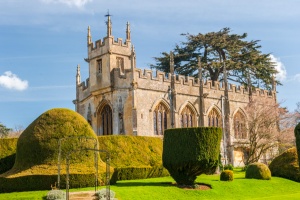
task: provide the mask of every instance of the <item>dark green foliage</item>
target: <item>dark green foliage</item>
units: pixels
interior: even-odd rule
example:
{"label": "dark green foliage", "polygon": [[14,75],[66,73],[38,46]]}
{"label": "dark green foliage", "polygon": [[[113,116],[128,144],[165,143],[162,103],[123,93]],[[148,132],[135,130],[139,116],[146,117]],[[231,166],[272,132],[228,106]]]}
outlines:
{"label": "dark green foliage", "polygon": [[256,162],[256,163],[249,164],[246,171],[245,176],[247,178],[251,179],[255,179],[270,180],[271,178],[271,172],[267,165],[264,165],[266,164]]}
{"label": "dark green foliage", "polygon": [[297,123],[299,124],[295,127],[294,131],[296,139],[297,152],[298,158],[298,166],[300,166],[300,161],[299,157],[300,153],[300,123]]}
{"label": "dark green foliage", "polygon": [[1,174],[7,171],[13,167],[15,160],[16,151],[17,143],[18,138],[2,138],[4,139],[0,139],[0,174]]}
{"label": "dark green foliage", "polygon": [[0,138],[3,137],[3,138],[7,137],[9,133],[12,129],[8,128],[4,125],[1,123],[0,124]]}
{"label": "dark green foliage", "polygon": [[13,166],[15,162],[15,160],[16,154],[12,154],[12,155],[7,156],[1,159],[0,160],[0,174],[1,174],[11,169]]}
{"label": "dark green foliage", "polygon": [[233,170],[233,165],[229,164],[222,166],[222,169],[220,170]]}
{"label": "dark green foliage", "polygon": [[295,181],[300,182],[300,173],[299,169],[298,160],[297,151],[295,147],[294,147],[287,150],[280,155],[275,158],[270,164],[269,167],[272,174],[272,176],[276,176],[281,177]]}
{"label": "dark green foliage", "polygon": [[[252,86],[270,88],[270,84],[272,83],[272,75],[278,73],[275,68],[269,56],[271,54],[263,54],[260,49],[259,40],[246,41],[247,34],[232,34],[230,28],[224,28],[219,31],[206,33],[199,33],[195,35],[187,33],[188,34],[181,34],[186,37],[186,40],[179,45],[176,45],[174,49],[174,58],[175,72],[182,75],[191,76],[197,76],[197,59],[200,55],[203,69],[203,77],[207,78],[213,81],[222,81],[223,77],[224,63],[228,72],[228,80],[229,80],[248,86]],[[156,63],[150,67],[165,72],[169,72],[170,53],[163,51],[161,57],[154,57]]]}
{"label": "dark green foliage", "polygon": [[233,181],[233,171],[231,170],[224,170],[220,175],[220,180],[223,181]]}
{"label": "dark green foliage", "polygon": [[210,173],[214,172],[218,164],[220,149],[220,143],[222,135],[222,132],[220,128],[212,127],[196,127],[194,128],[185,128],[171,129],[165,130],[164,136],[163,147],[163,166],[168,170],[170,174],[179,185],[193,185],[195,180],[198,175],[205,173]]}
{"label": "dark green foliage", "polygon": [[117,179],[118,180],[126,180],[143,179],[157,177],[169,176],[169,174],[167,170],[161,166],[157,166],[155,167],[131,167],[115,168],[113,177]]}
{"label": "dark green foliage", "polygon": [[[57,180],[57,175],[29,175],[27,176],[21,176],[14,178],[6,178],[0,177],[0,192],[7,192],[24,191],[45,190],[49,190],[51,189],[51,185],[54,185]],[[95,177],[94,174],[71,174],[70,177],[70,188],[90,187],[94,186],[95,181]],[[66,188],[66,176],[65,174],[61,176],[61,188]],[[102,182],[100,178],[100,176],[98,182],[100,183]]]}

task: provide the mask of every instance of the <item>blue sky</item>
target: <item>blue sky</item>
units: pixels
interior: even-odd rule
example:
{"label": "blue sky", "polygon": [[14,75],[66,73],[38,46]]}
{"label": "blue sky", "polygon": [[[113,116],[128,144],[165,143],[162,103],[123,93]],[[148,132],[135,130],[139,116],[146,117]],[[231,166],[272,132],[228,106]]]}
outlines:
{"label": "blue sky", "polygon": [[278,87],[278,100],[292,112],[300,100],[299,90],[300,82],[300,69],[298,65],[300,56],[300,0],[254,0],[250,1],[242,0],[212,0],[208,1],[200,0],[196,1],[188,0],[183,1],[161,0],[142,1],[138,0],[105,0],[0,0],[0,122],[11,128],[21,126],[25,128],[42,113],[49,109],[57,107],[65,107],[75,110],[72,102],[75,98],[75,77],[77,64],[81,65],[82,81],[88,77],[88,66],[84,59],[87,55],[86,43],[87,27],[91,26],[92,37],[93,41],[103,38],[106,34],[105,15],[109,9],[112,19],[113,26],[112,33],[115,38],[125,38],[126,21],[131,23],[131,38],[136,50],[138,68],[149,68],[149,64],[154,63],[153,57],[159,56],[160,52],[173,50],[175,44],[185,40],[180,34],[189,32],[193,34],[217,31],[225,27],[230,27],[233,33],[248,33],[248,40],[261,40],[262,49],[263,53],[271,53],[278,64],[279,77],[283,85]]}

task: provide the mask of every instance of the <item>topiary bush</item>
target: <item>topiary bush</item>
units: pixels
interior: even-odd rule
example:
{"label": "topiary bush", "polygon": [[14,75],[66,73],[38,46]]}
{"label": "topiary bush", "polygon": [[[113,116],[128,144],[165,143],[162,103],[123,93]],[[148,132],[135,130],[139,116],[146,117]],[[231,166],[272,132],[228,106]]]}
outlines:
{"label": "topiary bush", "polygon": [[164,134],[163,149],[163,165],[169,172],[178,185],[193,185],[195,180],[198,175],[205,173],[210,173],[214,172],[218,164],[220,149],[220,143],[222,135],[222,132],[220,128],[212,127],[195,127],[191,128],[187,128],[169,129],[165,130]]}
{"label": "topiary bush", "polygon": [[224,170],[220,175],[220,180],[223,181],[233,181],[233,171],[231,170]]}
{"label": "topiary bush", "polygon": [[297,150],[296,147],[294,147],[287,150],[280,155],[273,159],[274,160],[270,163],[269,168],[272,174],[272,176],[276,176],[281,177],[295,181],[300,182],[300,174],[298,162]]}
{"label": "topiary bush", "polygon": [[297,154],[298,156],[298,166],[300,166],[300,161],[299,157],[300,153],[300,123],[297,123],[299,124],[295,127],[294,131],[296,139]]}
{"label": "topiary bush", "polygon": [[245,177],[251,179],[255,179],[270,180],[271,178],[271,172],[267,165],[264,165],[266,164],[256,162],[256,163],[249,164],[245,173]]}
{"label": "topiary bush", "polygon": [[[89,174],[95,174],[94,159],[94,152],[85,150],[87,148],[94,148],[98,141],[96,135],[86,120],[80,114],[68,109],[58,108],[49,110],[42,114],[25,129],[19,138],[17,144],[16,159],[13,168],[6,172],[0,175],[0,191],[22,191],[29,187],[32,190],[39,190],[50,189],[51,184],[53,184],[57,178],[58,143],[59,139],[63,139],[61,143],[61,175],[66,175],[66,158],[68,154],[70,164],[70,168],[71,184],[79,186],[94,186],[94,182],[90,180]],[[105,164],[98,156],[99,166],[99,177],[105,177]],[[18,184],[22,180],[27,180],[22,184]],[[114,172],[111,168],[111,174]],[[100,182],[104,183],[104,179]]]}
{"label": "topiary bush", "polygon": [[46,199],[49,200],[65,200],[66,198],[66,192],[61,190],[52,190],[48,192],[47,195]]}

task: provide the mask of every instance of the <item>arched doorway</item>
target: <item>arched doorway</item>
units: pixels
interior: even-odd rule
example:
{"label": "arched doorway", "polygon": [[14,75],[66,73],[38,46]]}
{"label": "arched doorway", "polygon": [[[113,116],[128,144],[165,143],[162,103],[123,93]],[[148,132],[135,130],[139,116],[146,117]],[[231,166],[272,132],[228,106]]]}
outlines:
{"label": "arched doorway", "polygon": [[103,108],[99,110],[98,115],[98,126],[97,131],[98,129],[98,135],[111,135],[113,131],[112,112],[112,111],[111,107],[107,104],[106,105],[102,107]]}

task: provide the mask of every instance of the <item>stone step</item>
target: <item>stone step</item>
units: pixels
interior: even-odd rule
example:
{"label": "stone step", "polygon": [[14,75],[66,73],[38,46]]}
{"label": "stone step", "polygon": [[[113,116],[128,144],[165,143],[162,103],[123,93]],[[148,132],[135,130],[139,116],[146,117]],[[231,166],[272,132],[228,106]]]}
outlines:
{"label": "stone step", "polygon": [[72,200],[95,200],[99,199],[94,195],[96,193],[93,191],[83,191],[79,192],[70,192],[69,195],[69,199]]}

